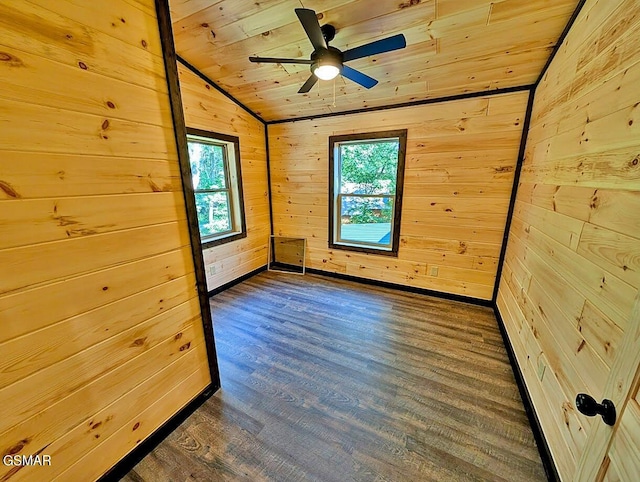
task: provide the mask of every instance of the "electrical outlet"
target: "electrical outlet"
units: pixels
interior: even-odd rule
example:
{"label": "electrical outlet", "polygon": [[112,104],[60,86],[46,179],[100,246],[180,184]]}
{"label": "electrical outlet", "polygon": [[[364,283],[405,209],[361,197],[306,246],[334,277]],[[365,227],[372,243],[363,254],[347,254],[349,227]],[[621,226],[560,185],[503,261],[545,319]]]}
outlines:
{"label": "electrical outlet", "polygon": [[216,273],[216,269],[215,265],[210,265],[209,268],[209,273],[210,275],[214,275]]}
{"label": "electrical outlet", "polygon": [[437,277],[438,275],[439,269],[437,266],[433,266],[431,267],[430,268],[430,276]]}

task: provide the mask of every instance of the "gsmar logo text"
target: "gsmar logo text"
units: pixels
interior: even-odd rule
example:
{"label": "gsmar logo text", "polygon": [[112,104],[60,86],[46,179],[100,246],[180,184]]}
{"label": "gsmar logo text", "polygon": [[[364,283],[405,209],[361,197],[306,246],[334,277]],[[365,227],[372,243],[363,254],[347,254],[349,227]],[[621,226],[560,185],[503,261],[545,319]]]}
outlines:
{"label": "gsmar logo text", "polygon": [[2,460],[5,466],[51,466],[51,455],[5,455]]}

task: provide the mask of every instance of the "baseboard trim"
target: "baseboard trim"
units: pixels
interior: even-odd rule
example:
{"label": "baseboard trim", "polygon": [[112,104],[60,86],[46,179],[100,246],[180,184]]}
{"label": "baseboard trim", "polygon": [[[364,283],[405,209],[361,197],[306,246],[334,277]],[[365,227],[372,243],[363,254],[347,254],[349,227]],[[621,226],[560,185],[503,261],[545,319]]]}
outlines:
{"label": "baseboard trim", "polygon": [[383,287],[408,292],[430,296],[448,300],[462,302],[487,307],[493,307],[492,301],[478,298],[459,295],[436,291],[424,288],[413,287],[389,282],[376,280],[338,273],[330,272],[313,268],[306,268],[307,273],[330,277],[369,285]]}
{"label": "baseboard trim", "polygon": [[[465,296],[431,290],[424,288],[419,288],[388,282],[353,276],[340,273],[336,273],[312,268],[306,268],[306,273],[313,274],[355,282],[363,284],[388,288],[408,292],[440,298],[448,300],[462,302],[487,307],[494,307],[492,301],[478,298]],[[254,270],[219,287],[209,291],[209,297],[213,296],[230,288],[262,272],[267,270],[267,264]],[[277,264],[286,266],[283,262]],[[295,275],[301,273],[291,273]]]}
{"label": "baseboard trim", "polygon": [[497,305],[493,305],[494,312],[503,341],[512,369],[516,383],[518,387],[524,408],[530,424],[547,478],[548,482],[560,482],[560,479],[538,417],[535,411],[530,394],[527,388],[514,351],[506,330],[503,319],[498,309]]}
{"label": "baseboard trim", "polygon": [[98,482],[116,482],[120,480],[128,473],[145,457],[159,445],[170,434],[203,404],[207,400],[221,387],[210,384],[192,400],[150,435],[110,469],[103,476],[98,479]]}
{"label": "baseboard trim", "polygon": [[267,265],[264,265],[231,281],[209,291],[207,296],[211,297],[216,295],[256,275],[262,272],[267,270]]}

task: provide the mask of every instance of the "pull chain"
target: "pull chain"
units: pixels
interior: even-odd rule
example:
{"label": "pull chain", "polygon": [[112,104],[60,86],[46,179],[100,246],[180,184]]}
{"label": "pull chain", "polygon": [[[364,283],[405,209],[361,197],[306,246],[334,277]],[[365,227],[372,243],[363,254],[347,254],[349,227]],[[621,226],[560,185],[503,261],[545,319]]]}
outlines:
{"label": "pull chain", "polygon": [[336,78],[334,78],[333,87],[333,107],[336,107]]}

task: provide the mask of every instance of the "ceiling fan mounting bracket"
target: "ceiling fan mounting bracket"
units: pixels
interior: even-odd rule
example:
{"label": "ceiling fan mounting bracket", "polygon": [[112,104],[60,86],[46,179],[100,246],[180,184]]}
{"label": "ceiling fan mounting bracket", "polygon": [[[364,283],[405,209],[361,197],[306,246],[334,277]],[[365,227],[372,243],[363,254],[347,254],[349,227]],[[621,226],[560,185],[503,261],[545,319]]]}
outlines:
{"label": "ceiling fan mounting bracket", "polygon": [[331,42],[335,37],[336,32],[336,28],[332,25],[330,24],[326,24],[321,26],[322,35],[327,43]]}

